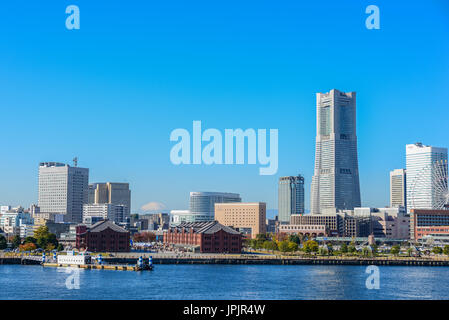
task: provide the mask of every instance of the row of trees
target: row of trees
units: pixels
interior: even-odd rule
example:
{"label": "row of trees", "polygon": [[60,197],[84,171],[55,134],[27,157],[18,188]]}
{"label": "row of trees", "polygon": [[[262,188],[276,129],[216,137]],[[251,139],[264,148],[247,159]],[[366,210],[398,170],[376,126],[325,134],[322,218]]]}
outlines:
{"label": "row of trees", "polygon": [[[50,251],[56,249],[61,252],[64,248],[58,241],[55,234],[49,232],[48,226],[42,226],[35,230],[33,237],[27,237],[23,240],[17,235],[12,238],[11,243],[13,249],[19,248],[20,251],[30,251],[35,250],[39,248]],[[0,236],[0,250],[7,249],[7,240],[4,236]]]}
{"label": "row of trees", "polygon": [[156,236],[155,233],[151,232],[141,232],[133,235],[133,241],[136,242],[153,242],[156,240]]}
{"label": "row of trees", "polygon": [[[271,251],[294,252],[300,250],[306,253],[318,253],[324,255],[339,255],[344,254],[370,256],[374,256],[378,254],[378,248],[376,244],[364,247],[359,251],[356,247],[356,243],[353,241],[348,244],[344,243],[341,244],[339,250],[334,250],[331,242],[328,242],[326,246],[319,247],[318,243],[313,240],[307,240],[301,235],[294,234],[290,235],[284,234],[277,234],[276,236],[269,234],[260,234],[254,239],[247,239],[245,243],[246,246],[254,249],[263,249]],[[449,245],[445,245],[443,248],[436,246],[431,249],[432,253],[437,254],[444,254],[449,256]],[[399,255],[401,251],[400,245],[394,245],[387,251],[382,253],[389,253],[393,255]],[[410,248],[407,249],[407,255],[412,256],[414,249]]]}
{"label": "row of trees", "polygon": [[311,252],[318,252],[318,244],[316,241],[310,240],[305,241],[297,235],[292,235],[285,237],[275,239],[269,235],[263,234],[258,234],[255,239],[247,239],[245,244],[249,247],[256,249],[263,249],[271,251],[292,252],[297,252],[300,248],[300,244],[303,243],[301,250],[308,253]]}

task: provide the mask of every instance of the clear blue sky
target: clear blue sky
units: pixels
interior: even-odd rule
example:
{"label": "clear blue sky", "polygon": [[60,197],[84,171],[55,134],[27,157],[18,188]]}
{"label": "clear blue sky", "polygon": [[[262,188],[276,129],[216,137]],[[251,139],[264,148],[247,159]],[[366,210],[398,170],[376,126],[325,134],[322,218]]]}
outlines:
{"label": "clear blue sky", "polygon": [[[313,172],[315,135],[315,93],[333,89],[357,92],[357,122],[362,204],[368,206],[388,205],[389,169],[405,167],[405,144],[417,141],[443,147],[449,147],[448,115],[449,101],[449,5],[448,1],[294,1],[90,1],[72,0],[68,1],[49,1],[1,2],[0,10],[0,203],[26,206],[37,201],[38,162],[43,161],[70,162],[75,155],[79,157],[79,165],[90,168],[90,181],[126,181],[131,184],[133,210],[148,202],[161,202],[169,209],[187,209],[189,191],[220,191],[241,193],[243,201],[266,201],[269,208],[277,208],[277,180],[279,176],[301,173],[306,177],[306,208],[309,208],[310,183]],[[204,128],[279,128],[279,170],[276,176],[259,176],[258,165],[230,166],[173,166],[169,160],[170,132],[176,128],[191,128],[193,120],[201,120]],[[81,13],[81,29],[69,31],[65,27],[65,7],[71,4],[79,5]],[[367,30],[365,8],[371,4],[380,6],[381,30]]]}

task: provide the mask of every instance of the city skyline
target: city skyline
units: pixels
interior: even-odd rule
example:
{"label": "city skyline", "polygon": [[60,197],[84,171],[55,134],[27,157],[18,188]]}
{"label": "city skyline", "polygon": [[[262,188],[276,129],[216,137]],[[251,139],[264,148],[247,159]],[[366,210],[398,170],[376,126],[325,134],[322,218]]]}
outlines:
{"label": "city skyline", "polygon": [[[277,182],[280,177],[300,173],[304,176],[306,209],[310,209],[310,188],[313,171],[315,136],[315,94],[337,88],[343,91],[356,91],[358,100],[357,127],[361,198],[363,206],[381,207],[389,204],[389,172],[396,168],[405,168],[405,145],[420,141],[426,144],[447,147],[449,132],[437,120],[446,118],[449,95],[444,85],[449,82],[448,67],[449,44],[439,39],[449,38],[449,27],[445,1],[435,1],[428,5],[378,1],[382,11],[381,30],[366,30],[364,7],[354,3],[297,4],[291,1],[275,8],[264,2],[255,7],[239,3],[243,17],[218,4],[195,3],[189,9],[182,3],[142,5],[138,13],[118,4],[110,4],[110,14],[105,21],[104,3],[95,4],[81,1],[82,29],[67,33],[62,9],[38,1],[22,9],[3,3],[0,33],[4,38],[0,52],[4,67],[0,82],[2,86],[2,142],[0,204],[27,206],[37,201],[36,163],[48,161],[68,162],[78,155],[80,167],[89,168],[90,181],[117,181],[129,183],[133,191],[132,206],[134,212],[149,202],[163,203],[166,209],[188,209],[188,194],[193,190],[239,193],[245,202],[265,201],[269,210],[277,207]],[[260,177],[257,164],[231,167],[203,166],[175,167],[169,161],[169,133],[176,128],[189,127],[194,120],[201,120],[207,128],[279,128],[279,169],[276,175]],[[196,6],[208,6],[207,15]],[[109,24],[109,20],[121,21],[121,25]]]}

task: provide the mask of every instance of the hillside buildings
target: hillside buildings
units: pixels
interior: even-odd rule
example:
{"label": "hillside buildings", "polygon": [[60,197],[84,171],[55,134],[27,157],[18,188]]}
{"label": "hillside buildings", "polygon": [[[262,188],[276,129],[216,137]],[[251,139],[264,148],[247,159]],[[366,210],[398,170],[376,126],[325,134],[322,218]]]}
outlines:
{"label": "hillside buildings", "polygon": [[315,214],[328,213],[334,213],[340,210],[351,210],[361,205],[358,167],[356,124],[356,92],[345,93],[334,89],[327,93],[317,93],[316,100],[316,123],[317,129],[315,155],[315,166],[311,189],[311,213]]}
{"label": "hillside buildings", "polygon": [[266,233],[266,203],[260,202],[254,203],[215,203],[215,220],[224,225],[237,229],[242,233],[254,238],[259,234],[263,234]]}
{"label": "hillside buildings", "polygon": [[304,177],[300,175],[296,176],[288,176],[279,178],[278,187],[278,213],[279,221],[283,223],[290,223],[290,216],[293,214],[303,214],[305,210],[304,209]]}

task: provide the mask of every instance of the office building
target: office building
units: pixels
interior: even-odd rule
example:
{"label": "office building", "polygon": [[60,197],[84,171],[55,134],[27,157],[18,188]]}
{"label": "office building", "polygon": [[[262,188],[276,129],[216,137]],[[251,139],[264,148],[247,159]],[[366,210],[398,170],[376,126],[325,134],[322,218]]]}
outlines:
{"label": "office building", "polygon": [[125,216],[129,217],[131,210],[131,192],[129,188],[129,183],[123,183],[108,182],[104,183],[94,183],[89,185],[89,204],[108,204],[121,205],[125,206]]}
{"label": "office building", "polygon": [[406,169],[396,169],[390,172],[390,207],[394,208],[399,207],[406,207]]}
{"label": "office building", "polygon": [[207,221],[214,221],[215,209],[215,203],[226,203],[241,202],[240,194],[231,193],[209,192],[190,192],[190,205],[189,209],[192,221],[192,222]]}
{"label": "office building", "polygon": [[334,89],[327,93],[317,93],[316,125],[317,129],[315,155],[315,165],[311,188],[311,213],[317,214],[324,213],[334,213],[340,210],[350,210],[361,205],[359,180],[356,127],[356,92],[345,93]]}
{"label": "office building", "polygon": [[[425,145],[420,143],[406,145],[406,172],[407,176],[406,183],[406,188],[407,210],[416,209],[444,209],[444,202],[449,199],[441,199],[441,190],[447,192],[447,167],[448,153],[447,148],[442,148]],[[442,181],[444,177],[446,174],[446,181]],[[445,197],[443,193],[443,198]]]}
{"label": "office building", "polygon": [[215,220],[224,225],[229,226],[253,238],[254,238],[259,234],[266,234],[266,204],[262,202],[257,202],[255,203],[215,203]]}
{"label": "office building", "polygon": [[304,214],[304,178],[300,175],[297,176],[291,176],[283,177],[279,178],[278,189],[278,211],[279,221],[283,223],[289,223],[291,214]]}
{"label": "office building", "polygon": [[102,203],[100,204],[85,204],[83,207],[83,223],[91,224],[91,223],[99,220],[99,219],[103,220],[108,219],[117,224],[120,223],[126,222],[127,207],[123,205],[118,205],[107,203]]}
{"label": "office building", "polygon": [[65,214],[65,222],[82,222],[82,216],[83,204],[86,204],[88,200],[88,183],[89,169],[86,168],[72,167],[66,164],[54,162],[44,162],[39,164],[39,177],[38,204],[41,212]]}
{"label": "office building", "polygon": [[278,224],[279,226],[278,216],[274,216],[276,217],[273,219],[266,219],[266,232],[269,233],[275,234],[277,232]]}

